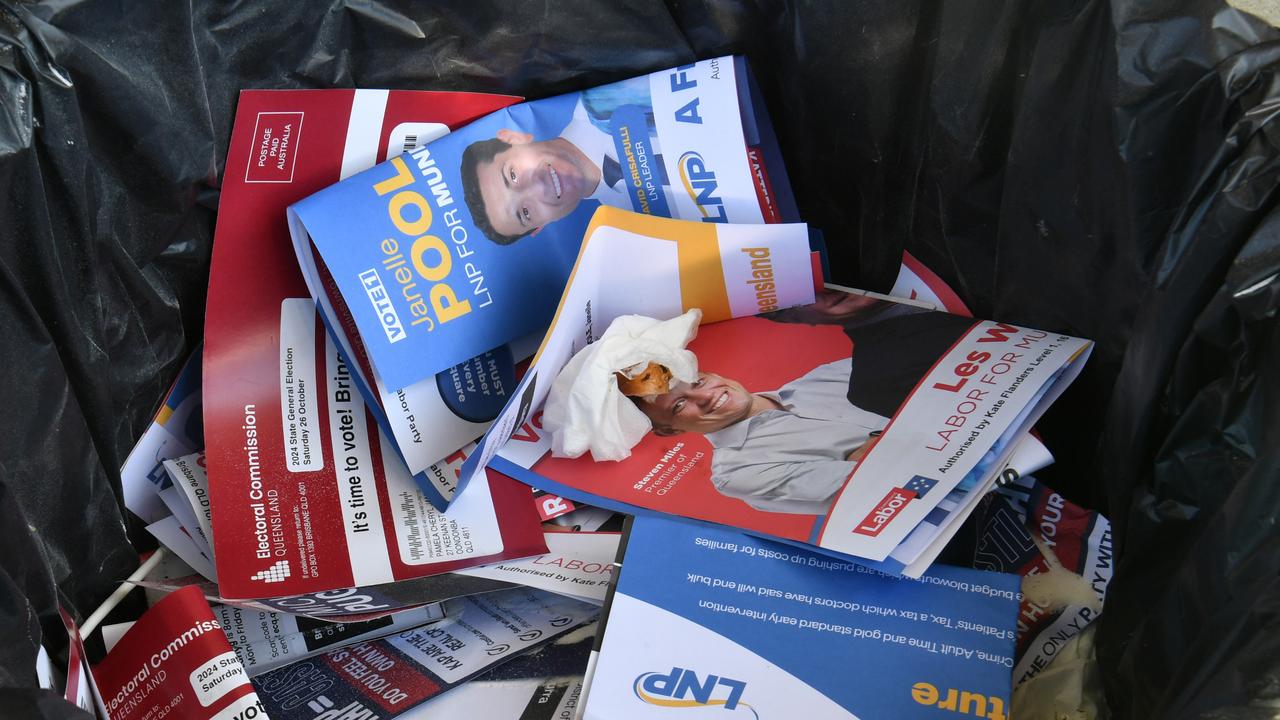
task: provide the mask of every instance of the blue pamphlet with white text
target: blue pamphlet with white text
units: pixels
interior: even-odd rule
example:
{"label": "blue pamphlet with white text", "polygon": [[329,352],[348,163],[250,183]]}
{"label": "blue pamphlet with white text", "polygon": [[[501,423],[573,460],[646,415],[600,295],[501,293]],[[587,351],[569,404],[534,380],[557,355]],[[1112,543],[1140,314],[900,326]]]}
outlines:
{"label": "blue pamphlet with white text", "polygon": [[918,580],[893,577],[824,556],[724,529],[658,517],[637,516],[630,529],[617,586],[607,606],[607,620],[586,695],[585,719],[746,718],[757,720],[800,718],[859,718],[863,720],[899,720],[915,718],[1008,718],[1020,581],[1019,576],[938,566]]}
{"label": "blue pamphlet with white text", "polygon": [[[378,382],[394,392],[546,327],[574,261],[590,216],[602,204],[651,215],[706,222],[755,224],[797,219],[770,126],[740,58],[722,57],[570,94],[514,105],[345,180],[293,205],[289,210],[294,247],[313,296],[346,306]],[[479,381],[499,382],[501,370],[480,374]],[[342,326],[342,317],[329,317],[330,329]]]}

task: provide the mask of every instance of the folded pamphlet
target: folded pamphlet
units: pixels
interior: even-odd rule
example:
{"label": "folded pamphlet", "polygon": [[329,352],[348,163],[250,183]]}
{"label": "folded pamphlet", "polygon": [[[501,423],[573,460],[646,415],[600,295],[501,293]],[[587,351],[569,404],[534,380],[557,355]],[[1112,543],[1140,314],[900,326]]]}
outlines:
{"label": "folded pamphlet", "polygon": [[971,717],[1006,720],[1010,695],[1019,579],[1012,575],[938,566],[919,580],[897,578],[822,555],[754,538],[739,532],[655,517],[637,517],[631,526],[615,592],[607,605],[608,615],[586,693],[586,720],[670,718],[671,708],[686,708],[693,716],[758,718],[787,717],[889,719]]}
{"label": "folded pamphlet", "polygon": [[424,627],[407,630],[383,639],[359,643],[295,663],[253,679],[272,720],[313,719],[328,711],[330,717],[393,718],[497,665],[544,644],[596,618],[598,607],[542,591],[520,588],[445,603],[446,619]]}
{"label": "folded pamphlet", "polygon": [[443,603],[431,603],[423,606],[375,619],[349,623],[333,623],[285,613],[246,610],[224,605],[215,607],[215,614],[248,674],[252,677],[306,658],[359,642],[378,638],[441,620],[444,616]]}
{"label": "folded pamphlet", "polygon": [[288,596],[264,598],[253,600],[227,598],[221,595],[218,585],[197,575],[139,580],[132,584],[162,592],[169,592],[193,586],[210,602],[255,611],[280,612],[335,623],[348,623],[368,621],[410,611],[429,603],[510,588],[512,583],[486,578],[466,576],[451,572],[442,574],[399,581],[385,585],[362,588],[346,588]]}
{"label": "folded pamphlet", "polygon": [[[626,312],[668,319],[696,305],[680,291],[682,275],[648,283],[648,293],[614,293],[614,266],[606,260],[611,249],[588,234],[576,269],[542,347],[510,402],[463,469],[463,482],[486,463],[540,489],[593,505],[627,513],[660,512],[726,525],[875,562],[885,561],[923,523],[946,521],[951,493],[977,493],[994,482],[1036,419],[1077,375],[1093,344],[1078,338],[949,314],[835,289],[822,292],[812,304],[748,317],[704,324],[689,347],[699,358],[700,381],[640,405],[656,427],[623,461],[612,463],[552,457],[537,415],[553,380],[570,357]],[[900,571],[930,549],[928,542],[894,558]],[[697,300],[705,305],[717,300],[710,292]]]}
{"label": "folded pamphlet", "polygon": [[512,106],[300,201],[289,209],[295,251],[314,298],[326,297],[326,271],[349,311],[377,379],[391,389],[403,388],[456,366],[529,333],[540,332],[555,309],[555,289],[567,279],[594,208],[605,205],[651,215],[721,223],[762,223],[796,218],[768,122],[741,58],[721,57],[583,91]]}

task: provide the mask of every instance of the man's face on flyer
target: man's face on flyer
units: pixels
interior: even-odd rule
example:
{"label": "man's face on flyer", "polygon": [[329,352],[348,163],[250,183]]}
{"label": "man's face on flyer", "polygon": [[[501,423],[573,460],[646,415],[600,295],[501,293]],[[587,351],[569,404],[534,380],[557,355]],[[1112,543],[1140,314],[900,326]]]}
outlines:
{"label": "man's face on flyer", "polygon": [[497,154],[488,164],[482,163],[476,168],[481,194],[490,225],[499,233],[509,236],[518,236],[565,217],[595,188],[589,188],[581,159],[565,146],[567,142],[558,139],[534,142],[529,134],[502,129],[497,137],[512,146]]}
{"label": "man's face on flyer", "polygon": [[710,433],[725,428],[748,417],[752,406],[752,396],[741,383],[710,373],[702,372],[694,383],[676,382],[668,392],[648,400],[643,400],[638,404],[654,423],[655,428],[667,428],[680,432]]}

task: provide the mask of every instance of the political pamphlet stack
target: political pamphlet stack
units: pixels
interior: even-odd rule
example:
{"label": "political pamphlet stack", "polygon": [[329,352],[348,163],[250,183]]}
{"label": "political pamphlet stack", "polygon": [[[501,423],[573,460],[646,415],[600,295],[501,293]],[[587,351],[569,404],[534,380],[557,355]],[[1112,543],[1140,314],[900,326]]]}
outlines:
{"label": "political pamphlet stack", "polygon": [[[1030,477],[1053,458],[1031,428],[1087,361],[1090,341],[973,317],[951,289],[908,254],[890,297],[831,285],[820,232],[802,223],[767,112],[744,59],[726,56],[538,101],[473,93],[358,90],[242,92],[222,186],[203,340],[122,471],[127,505],[175,560],[134,582],[159,598],[138,621],[104,626],[105,657],[87,676],[103,718],[654,718],[682,709],[757,717],[908,718],[941,711],[1005,719],[1015,685],[1046,666],[1061,643],[1097,616],[1111,569],[1106,520],[1068,503]],[[618,328],[648,328],[680,318],[697,327],[680,351],[697,370],[632,401],[618,393],[610,364],[603,384],[569,384],[582,367],[623,358],[638,342]],[[961,528],[980,528],[969,568],[934,562],[968,537]],[[630,422],[630,441],[619,445],[608,418]],[[1049,578],[1027,592],[1018,575]]]}

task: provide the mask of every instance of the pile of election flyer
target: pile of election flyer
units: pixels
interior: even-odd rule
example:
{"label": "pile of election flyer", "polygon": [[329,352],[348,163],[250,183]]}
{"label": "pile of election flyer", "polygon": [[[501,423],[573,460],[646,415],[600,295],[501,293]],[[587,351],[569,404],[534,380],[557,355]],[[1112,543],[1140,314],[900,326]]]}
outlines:
{"label": "pile of election flyer", "polygon": [[[317,710],[337,709],[348,717],[398,718],[421,704],[467,682],[506,661],[538,649],[598,618],[599,607],[524,587],[446,602],[444,620],[376,640],[353,644],[290,665],[254,678],[268,715],[275,720],[314,720]],[[382,682],[370,682],[372,674]]]}
{"label": "pile of election flyer", "polygon": [[637,516],[630,528],[619,575],[587,683],[584,717],[589,720],[668,718],[672,708],[690,709],[691,717],[762,718],[783,717],[905,719],[949,716],[1008,720],[1019,578],[1013,575],[939,566],[918,580],[890,576],[856,565],[728,530],[657,517]]}
{"label": "pile of election flyer", "polygon": [[[612,515],[546,495],[536,501],[528,487],[494,471],[487,492],[468,494],[444,516],[427,496],[453,483],[484,424],[459,425],[456,406],[420,420],[448,431],[450,452],[415,477],[408,469],[384,422],[350,381],[346,355],[336,348],[303,285],[288,242],[284,207],[304,194],[514,100],[508,97],[455,93],[363,91],[244,92],[224,184],[209,301],[208,354],[199,349],[182,371],[155,419],[122,470],[131,506],[164,547],[130,585],[146,589],[154,607],[138,622],[103,626],[103,677],[114,684],[113,667],[132,664],[130,648],[157,626],[193,623],[219,646],[208,676],[161,686],[153,676],[112,691],[122,697],[102,717],[138,712],[145,716],[222,717],[223,707],[182,701],[211,677],[235,678],[234,688],[250,677],[281,699],[278,671],[297,674],[307,659],[336,664],[333,653],[343,652],[343,673],[381,638],[409,638],[421,654],[404,656],[406,669],[453,652],[470,636],[473,674],[487,672],[595,619],[608,587],[619,534],[591,531],[609,523]],[[226,707],[228,716],[289,716],[292,698],[268,710],[253,693]],[[415,687],[417,703],[467,679],[433,666]],[[572,708],[584,666],[539,678],[539,687],[557,688]],[[388,691],[370,701],[408,709],[401,694]],[[94,677],[81,673],[87,684],[75,697],[87,708]],[[337,674],[367,694],[367,677]],[[313,713],[332,709],[323,695],[306,705]],[[149,704],[158,687],[170,694],[160,706]],[[381,667],[387,656],[366,656]],[[170,667],[158,674],[171,683]]]}
{"label": "pile of election flyer", "polygon": [[[288,211],[294,250],[306,284],[356,383],[415,475],[436,480],[426,491],[438,508],[446,507],[457,487],[428,468],[482,433],[506,402],[515,383],[515,367],[532,354],[554,309],[556,289],[567,279],[592,212],[602,206],[713,224],[795,223],[799,218],[770,120],[743,58],[721,57],[579,92],[505,107],[454,132],[394,155],[395,141],[377,145],[389,159],[372,169],[352,175],[353,163],[344,163],[341,182],[296,202]],[[919,262],[906,255],[894,292],[964,312],[963,302]],[[262,145],[255,135],[249,149]]]}
{"label": "pile of election flyer", "polygon": [[[521,711],[554,700],[557,707],[575,707],[600,608],[541,590],[516,588],[434,604],[381,619],[354,623],[321,623],[278,613],[249,612],[223,606],[211,607],[194,587],[169,593],[135,622],[105,626],[102,633],[107,656],[86,673],[82,707],[108,720],[127,720],[166,717],[196,720],[240,718],[400,717],[427,701],[480,675],[508,696],[524,695],[524,701],[506,709],[511,720],[534,718]],[[506,697],[489,709],[502,710],[511,698]],[[504,663],[514,660],[516,665],[498,672]]]}
{"label": "pile of election flyer", "polygon": [[[290,201],[385,157],[515,99],[464,93],[360,91],[243,92],[222,197],[207,317],[211,354],[198,351],[186,365],[150,427],[121,471],[130,506],[167,550],[189,568],[189,572],[145,577],[136,584],[165,592],[195,586],[211,602],[332,622],[367,620],[441,600],[511,587],[513,583],[450,572],[456,569],[544,554],[548,549],[527,487],[494,473],[488,498],[469,499],[446,519],[425,496],[438,481],[410,477],[384,430],[362,408],[362,396],[342,384],[345,370],[312,305],[289,248],[284,210]],[[464,444],[430,469],[442,478],[455,479],[468,447]],[[457,437],[475,440],[475,427]]]}
{"label": "pile of election flyer", "polygon": [[[628,513],[661,512],[734,527],[863,560],[889,572],[920,575],[980,499],[1015,462],[1031,462],[1012,474],[1024,474],[1045,462],[1036,451],[1017,459],[1032,424],[1078,374],[1093,344],[1078,338],[929,310],[920,306],[830,288],[807,297],[779,298],[777,311],[737,318],[731,294],[738,283],[685,285],[677,271],[662,283],[646,279],[646,292],[613,292],[629,283],[630,268],[616,261],[618,231],[605,219],[617,210],[604,208],[599,227],[585,236],[579,259],[542,345],[513,398],[462,470],[464,483],[488,464],[534,486],[577,501]],[[562,367],[620,316],[633,313],[668,320],[694,307],[703,309],[703,324],[688,348],[699,358],[699,382],[665,394],[644,405],[654,428],[623,461],[597,463],[588,458],[553,458],[547,433],[539,429],[538,413]],[[727,272],[732,258],[750,267],[751,252],[717,246]],[[745,415],[735,409],[751,406],[753,397],[773,405],[773,410]],[[630,215],[633,236],[642,223],[674,222]]]}
{"label": "pile of election flyer", "polygon": [[[71,647],[64,696],[101,720],[440,718],[531,720],[665,716],[899,718],[955,715],[1005,719],[1018,683],[1037,675],[1100,612],[1112,561],[1106,518],[1073,505],[1030,477],[1054,459],[1032,426],[1080,372],[1093,344],[1080,338],[979,319],[925,266],[906,253],[891,297],[831,285],[820,229],[802,223],[763,99],[743,57],[718,57],[552,98],[399,90],[249,90],[241,92],[221,186],[203,338],[121,470],[125,503],[161,545],[99,610],[79,625],[64,616]],[[629,401],[610,383],[625,411],[648,418],[624,460],[563,457],[555,411],[542,414],[562,369],[624,317],[655,322],[683,318],[696,378]]]}

